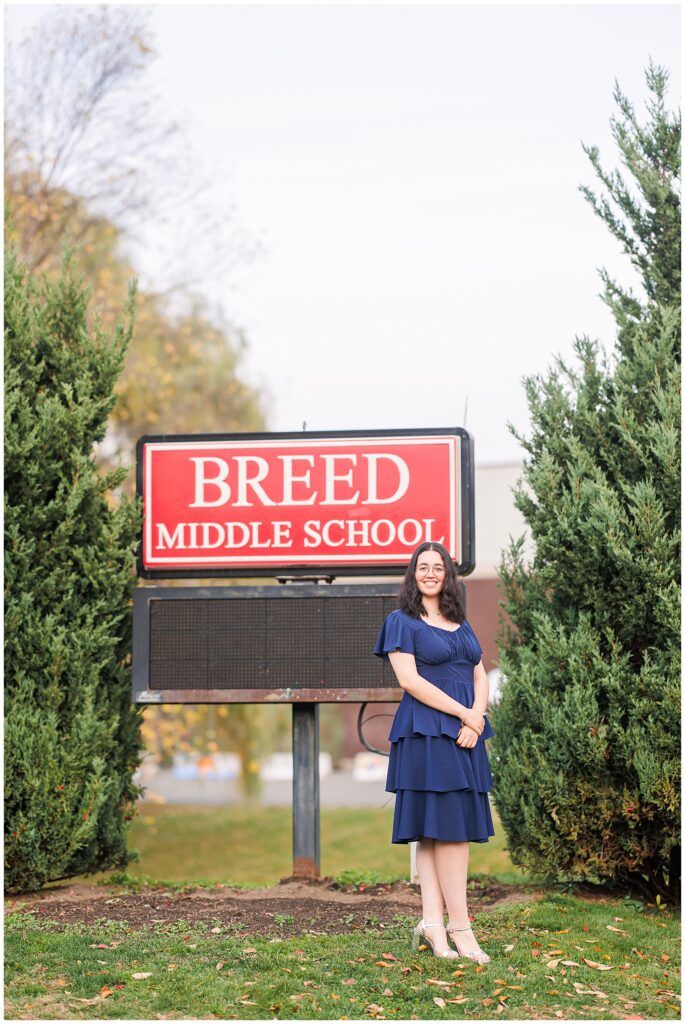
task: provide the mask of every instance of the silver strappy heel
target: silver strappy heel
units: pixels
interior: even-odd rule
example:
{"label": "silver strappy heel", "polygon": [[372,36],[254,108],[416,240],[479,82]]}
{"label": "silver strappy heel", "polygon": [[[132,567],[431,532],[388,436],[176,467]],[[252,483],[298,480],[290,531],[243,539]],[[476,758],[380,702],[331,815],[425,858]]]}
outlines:
{"label": "silver strappy heel", "polygon": [[438,952],[435,948],[433,942],[425,933],[425,928],[436,927],[444,927],[443,922],[433,923],[425,923],[422,918],[417,926],[413,929],[411,944],[411,949],[416,952],[429,947],[435,957],[442,958],[457,959],[458,957],[452,949]]}
{"label": "silver strappy heel", "polygon": [[[460,952],[456,939],[453,939],[454,946],[460,957],[468,958],[480,964],[484,964],[489,963],[491,958],[481,949],[470,952]],[[446,929],[448,937],[458,932],[473,931],[472,927],[460,928],[451,927],[449,923]]]}

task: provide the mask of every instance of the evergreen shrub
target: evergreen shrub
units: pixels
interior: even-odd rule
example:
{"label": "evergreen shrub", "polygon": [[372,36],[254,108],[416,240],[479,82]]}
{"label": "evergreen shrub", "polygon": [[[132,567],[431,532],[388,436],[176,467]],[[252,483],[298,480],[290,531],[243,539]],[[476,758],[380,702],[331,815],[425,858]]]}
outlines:
{"label": "evergreen shrub", "polygon": [[523,537],[512,542],[499,567],[506,614],[500,635],[501,703],[493,710],[493,795],[514,863],[548,879],[587,881],[675,896],[679,894],[680,711],[680,121],[665,111],[666,72],[651,65],[646,78],[651,95],[648,124],[639,125],[630,102],[615,88],[619,113],[611,127],[630,178],[603,172],[595,147],[585,148],[608,194],[598,199],[588,187],[581,190],[621,244],[640,276],[640,298],[622,288],[603,271],[604,297],[617,320],[617,345],[612,360],[589,338],[576,339],[577,369],[558,359],[548,374],[525,379],[533,432],[527,440],[510,427],[526,451],[524,470],[514,495],[535,543],[532,562],[523,559]]}
{"label": "evergreen shrub", "polygon": [[12,893],[36,890],[49,881],[127,864],[126,823],[132,816],[139,789],[133,782],[140,746],[140,713],[130,703],[131,602],[135,578],[132,569],[141,516],[135,502],[115,500],[115,490],[126,474],[124,468],[100,475],[94,460],[94,443],[102,440],[132,327],[133,295],[128,322],[109,334],[89,319],[87,291],[74,276],[67,258],[59,281],[34,281],[11,250],[6,257],[5,300],[5,476],[6,582],[5,797],[5,888]]}

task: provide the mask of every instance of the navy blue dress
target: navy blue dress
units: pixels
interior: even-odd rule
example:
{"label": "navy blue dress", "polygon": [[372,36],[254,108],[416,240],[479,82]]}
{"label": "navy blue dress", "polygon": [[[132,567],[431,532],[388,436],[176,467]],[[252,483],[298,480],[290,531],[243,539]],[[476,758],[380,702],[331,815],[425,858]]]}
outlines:
{"label": "navy blue dress", "polygon": [[[396,794],[392,843],[407,843],[424,837],[450,841],[487,842],[494,832],[488,794],[493,782],[484,741],[495,734],[488,719],[476,745],[470,749],[459,747],[455,741],[462,724],[460,719],[424,704],[405,691],[395,715],[389,736],[391,744],[386,790]],[[388,652],[399,651],[414,654],[419,675],[468,708],[474,704],[474,668],[480,661],[483,652],[467,619],[454,631],[435,627],[398,609],[387,615],[373,653],[387,659]]]}

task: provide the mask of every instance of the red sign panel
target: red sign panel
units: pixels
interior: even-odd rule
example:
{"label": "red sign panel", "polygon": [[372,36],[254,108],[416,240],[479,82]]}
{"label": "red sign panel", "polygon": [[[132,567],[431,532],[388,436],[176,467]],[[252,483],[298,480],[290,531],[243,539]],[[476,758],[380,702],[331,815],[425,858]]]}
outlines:
{"label": "red sign panel", "polygon": [[464,430],[334,435],[244,435],[141,439],[138,448],[139,490],[143,495],[144,517],[141,569],[144,575],[264,575],[264,570],[322,568],[341,574],[405,567],[412,550],[425,539],[443,542],[457,563],[462,562],[463,465]]}

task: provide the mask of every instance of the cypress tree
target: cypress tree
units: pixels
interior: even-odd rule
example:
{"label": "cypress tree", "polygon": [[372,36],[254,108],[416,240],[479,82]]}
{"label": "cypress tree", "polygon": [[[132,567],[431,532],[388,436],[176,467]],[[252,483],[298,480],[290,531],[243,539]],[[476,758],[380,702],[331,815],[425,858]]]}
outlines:
{"label": "cypress tree", "polygon": [[139,790],[132,780],[139,758],[140,713],[130,704],[131,595],[136,580],[132,570],[140,517],[135,502],[113,500],[126,469],[99,474],[93,456],[94,443],[103,438],[132,326],[132,318],[108,334],[88,314],[88,293],[74,276],[67,258],[60,280],[35,282],[11,250],[6,259],[5,302],[5,491],[6,558],[5,887],[10,892],[33,891],[47,882],[128,863],[125,834]]}
{"label": "cypress tree", "polygon": [[680,520],[680,117],[666,112],[667,72],[650,64],[645,76],[650,96],[647,122],[640,125],[632,105],[616,85],[617,113],[610,125],[628,175],[604,172],[596,147],[584,147],[605,190],[599,198],[588,186],[580,189],[619,242],[639,275],[640,295],[627,290],[602,271],[603,295],[617,322],[617,343],[612,357],[587,337],[575,339],[576,367],[558,358],[546,374],[523,379],[533,427],[528,439],[509,426],[527,454],[515,497],[535,543],[532,561],[523,560],[523,537],[512,541],[499,566],[507,618],[500,629],[500,664],[504,679],[501,700],[493,715],[494,796],[513,862],[547,879],[585,881],[679,898]]}

